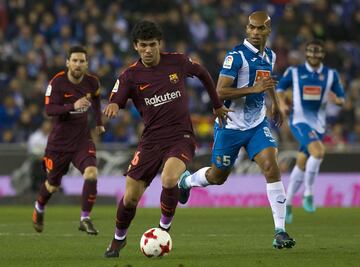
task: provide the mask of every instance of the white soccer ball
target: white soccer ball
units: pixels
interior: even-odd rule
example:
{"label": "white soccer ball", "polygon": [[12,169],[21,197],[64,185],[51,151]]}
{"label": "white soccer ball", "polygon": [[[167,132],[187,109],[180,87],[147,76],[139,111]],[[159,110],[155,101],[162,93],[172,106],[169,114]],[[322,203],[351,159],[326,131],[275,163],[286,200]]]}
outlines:
{"label": "white soccer ball", "polygon": [[142,235],[140,242],[140,248],[143,254],[148,257],[161,257],[166,255],[171,251],[172,247],[172,240],[168,232],[165,231],[159,228],[152,228],[148,230]]}

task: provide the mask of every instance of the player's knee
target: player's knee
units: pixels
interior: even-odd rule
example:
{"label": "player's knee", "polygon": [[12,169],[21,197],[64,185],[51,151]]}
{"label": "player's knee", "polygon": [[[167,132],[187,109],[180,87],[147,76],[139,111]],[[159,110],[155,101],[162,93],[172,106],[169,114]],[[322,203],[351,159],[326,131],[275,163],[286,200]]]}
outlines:
{"label": "player's knee", "polygon": [[95,167],[87,167],[84,172],[83,176],[85,180],[96,180],[97,178],[97,173],[98,175],[97,168]]}
{"label": "player's knee", "polygon": [[318,159],[323,159],[325,154],[325,147],[322,142],[314,142],[309,145],[308,150],[311,156],[312,156]]}
{"label": "player's knee", "polygon": [[54,193],[58,191],[59,191],[60,186],[59,188],[59,186],[51,185],[47,179],[45,182],[45,186],[48,192],[50,193]]}
{"label": "player's knee", "polygon": [[296,161],[296,165],[300,170],[305,171],[305,170],[307,159],[301,159]]}
{"label": "player's knee", "polygon": [[263,165],[262,171],[266,178],[267,182],[275,182],[280,180],[280,170],[276,162],[269,161],[265,161]]}
{"label": "player's knee", "polygon": [[138,204],[139,201],[141,197],[142,196],[136,193],[130,192],[125,192],[123,199],[123,203],[126,209],[127,208],[135,208]]}
{"label": "player's knee", "polygon": [[311,156],[312,156],[318,159],[323,159],[325,154],[325,147],[323,146],[319,146],[319,149],[318,150],[312,151]]}
{"label": "player's knee", "polygon": [[137,207],[137,205],[139,201],[139,199],[135,197],[129,196],[131,197],[127,196],[124,196],[123,201],[124,207],[127,208],[133,208]]}
{"label": "player's knee", "polygon": [[162,186],[166,188],[172,188],[177,185],[177,184],[179,177],[171,174],[172,175],[163,175],[162,178]]}

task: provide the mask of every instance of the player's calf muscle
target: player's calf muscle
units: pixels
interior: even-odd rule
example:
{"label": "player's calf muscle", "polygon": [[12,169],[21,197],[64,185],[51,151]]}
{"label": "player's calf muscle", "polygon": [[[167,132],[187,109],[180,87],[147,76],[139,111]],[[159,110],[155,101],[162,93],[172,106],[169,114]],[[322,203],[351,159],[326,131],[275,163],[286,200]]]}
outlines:
{"label": "player's calf muscle", "polygon": [[231,170],[230,169],[222,170],[217,169],[213,167],[206,172],[206,178],[210,184],[220,185],[224,184],[227,179],[229,175]]}

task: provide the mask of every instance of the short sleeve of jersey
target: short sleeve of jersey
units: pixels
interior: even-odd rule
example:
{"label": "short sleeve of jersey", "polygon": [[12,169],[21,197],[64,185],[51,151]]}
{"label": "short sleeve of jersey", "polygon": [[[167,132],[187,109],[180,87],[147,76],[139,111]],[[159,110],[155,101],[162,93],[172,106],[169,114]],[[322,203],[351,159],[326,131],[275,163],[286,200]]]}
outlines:
{"label": "short sleeve of jersey", "polygon": [[128,98],[130,98],[130,92],[131,84],[128,71],[126,71],[120,75],[116,81],[111,93],[110,99],[109,103],[117,103],[119,106],[119,108],[125,108]]}
{"label": "short sleeve of jersey", "polygon": [[279,92],[287,90],[288,88],[292,86],[292,68],[290,67],[288,68],[287,68],[279,82],[276,89]]}
{"label": "short sleeve of jersey", "polygon": [[342,85],[340,79],[339,75],[337,71],[333,70],[334,72],[334,78],[333,83],[331,89],[337,96],[337,97],[344,98],[345,96],[344,90]]}
{"label": "short sleeve of jersey", "polygon": [[90,83],[91,83],[92,88],[93,92],[92,90],[92,96],[94,97],[98,97],[100,94],[100,82],[98,77],[94,75],[88,75]]}
{"label": "short sleeve of jersey", "polygon": [[182,54],[179,54],[180,58],[181,56],[180,60],[181,60],[183,65],[183,69],[187,76],[192,77],[198,73],[198,64],[194,62],[188,57]]}
{"label": "short sleeve of jersey", "polygon": [[61,88],[58,85],[59,78],[54,78],[56,79],[51,80],[47,88],[45,95],[47,99],[47,104],[62,104],[63,101],[62,92]]}
{"label": "short sleeve of jersey", "polygon": [[220,72],[220,75],[230,77],[234,79],[237,78],[239,69],[242,67],[243,62],[240,54],[236,52],[228,52],[226,56],[223,63],[222,68]]}
{"label": "short sleeve of jersey", "polygon": [[101,87],[99,79],[96,77],[95,78],[94,87],[95,89],[94,96],[97,97],[100,95],[100,85]]}

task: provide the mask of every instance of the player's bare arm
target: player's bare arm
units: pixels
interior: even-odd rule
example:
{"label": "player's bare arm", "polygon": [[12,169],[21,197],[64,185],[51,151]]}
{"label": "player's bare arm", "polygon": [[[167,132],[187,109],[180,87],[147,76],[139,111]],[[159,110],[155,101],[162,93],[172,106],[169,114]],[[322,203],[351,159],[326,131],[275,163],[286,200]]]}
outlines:
{"label": "player's bare arm", "polygon": [[333,103],[339,106],[342,106],[344,104],[345,100],[344,98],[337,97],[335,93],[331,91],[328,94],[328,100]]}
{"label": "player's bare arm", "polygon": [[119,111],[119,107],[118,104],[114,103],[109,103],[111,104],[108,104],[105,108],[103,112],[106,117],[111,119],[112,118],[116,117]]}
{"label": "player's bare arm", "polygon": [[220,75],[218,80],[217,87],[217,91],[219,95],[220,99],[224,100],[231,99],[235,99],[240,98],[253,93],[261,93],[270,89],[275,88],[277,82],[273,79],[271,77],[261,78],[251,87],[244,87],[240,90],[237,88],[232,87],[233,81],[234,79],[229,77],[223,76]]}
{"label": "player's bare arm", "polygon": [[223,124],[222,123],[224,119],[226,120],[227,118],[231,120],[231,118],[228,114],[229,112],[233,112],[233,110],[229,109],[224,106],[219,107],[221,108],[215,109],[214,108],[214,113],[218,119],[220,128],[222,128]]}
{"label": "player's bare arm", "polygon": [[277,92],[277,94],[279,102],[280,111],[285,115],[288,115],[290,111],[290,108],[286,101],[286,96],[284,92]]}
{"label": "player's bare arm", "polygon": [[275,87],[273,87],[268,90],[270,97],[272,101],[271,112],[272,119],[276,122],[276,126],[280,127],[282,124],[284,120],[284,114],[281,110],[280,105],[280,101],[275,91]]}
{"label": "player's bare arm", "polygon": [[95,131],[97,135],[100,135],[105,132],[105,127],[103,126],[96,126]]}
{"label": "player's bare arm", "polygon": [[98,135],[100,135],[105,132],[105,128],[103,123],[102,116],[100,100],[101,99],[100,95],[100,84],[99,82],[99,87],[92,96],[90,93],[86,95],[86,98],[93,103],[93,108],[95,113],[96,121],[95,133]]}
{"label": "player's bare arm", "polygon": [[222,105],[219,99],[219,97],[216,91],[215,85],[210,75],[207,70],[200,65],[196,63],[192,63],[192,67],[194,65],[197,70],[195,75],[199,78],[205,87],[213,104],[214,110],[214,114],[217,116],[219,123],[220,128],[222,128],[222,121],[225,119],[229,118],[228,113],[233,111]]}

